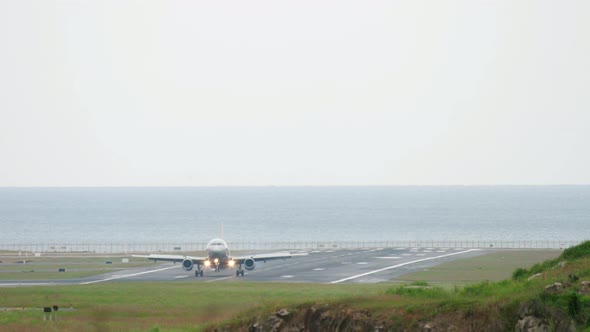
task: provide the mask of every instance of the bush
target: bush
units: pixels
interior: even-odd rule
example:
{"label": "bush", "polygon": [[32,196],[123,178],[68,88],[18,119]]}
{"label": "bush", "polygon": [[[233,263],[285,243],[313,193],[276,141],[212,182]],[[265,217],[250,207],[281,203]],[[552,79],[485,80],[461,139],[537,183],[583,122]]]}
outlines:
{"label": "bush", "polygon": [[480,283],[465,287],[462,292],[462,295],[470,296],[474,296],[489,295],[490,291],[490,285],[489,281],[485,281]]}
{"label": "bush", "polygon": [[519,280],[529,276],[529,272],[527,269],[521,268],[517,268],[512,274],[512,279],[515,280]]}
{"label": "bush", "polygon": [[590,241],[586,241],[576,246],[567,249],[562,253],[561,258],[569,261],[579,258],[584,257],[590,257]]}
{"label": "bush", "polygon": [[534,265],[530,268],[529,273],[532,275],[539,273],[545,272],[546,271],[557,266],[560,260],[558,259],[554,259],[552,260],[548,260],[541,263],[538,263]]}
{"label": "bush", "polygon": [[413,286],[407,287],[401,286],[403,287],[397,287],[386,290],[386,294],[398,295],[405,296],[415,297],[430,298],[439,298],[444,297],[448,294],[444,290],[440,288],[436,288],[419,286]]}
{"label": "bush", "polygon": [[579,297],[576,293],[572,293],[568,296],[567,305],[567,309],[570,316],[575,319],[579,319],[579,316],[582,310],[582,306]]}

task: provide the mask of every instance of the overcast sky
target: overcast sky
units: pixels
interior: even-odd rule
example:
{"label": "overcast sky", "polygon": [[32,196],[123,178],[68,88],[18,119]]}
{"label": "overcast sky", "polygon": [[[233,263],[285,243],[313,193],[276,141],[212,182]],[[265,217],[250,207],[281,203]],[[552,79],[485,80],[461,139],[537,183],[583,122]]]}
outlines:
{"label": "overcast sky", "polygon": [[0,186],[259,185],[590,184],[590,1],[475,1],[339,1],[46,1],[0,1]]}

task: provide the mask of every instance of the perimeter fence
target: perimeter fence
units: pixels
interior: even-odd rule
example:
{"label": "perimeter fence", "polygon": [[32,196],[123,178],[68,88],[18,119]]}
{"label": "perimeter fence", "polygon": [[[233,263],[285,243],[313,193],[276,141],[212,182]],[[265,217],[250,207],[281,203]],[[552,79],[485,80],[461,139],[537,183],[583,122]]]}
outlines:
{"label": "perimeter fence", "polygon": [[[532,240],[514,241],[459,240],[448,240],[442,241],[425,240],[421,241],[289,241],[259,242],[241,241],[229,243],[231,249],[241,251],[254,250],[258,251],[273,250],[326,250],[349,249],[401,248],[452,248],[523,249],[564,249],[578,244],[583,241]],[[76,244],[61,243],[29,244],[22,243],[0,244],[0,250],[15,252],[42,253],[108,253],[112,254],[121,253],[160,253],[191,252],[204,251],[208,242],[180,243],[156,242],[152,243],[98,243]]]}

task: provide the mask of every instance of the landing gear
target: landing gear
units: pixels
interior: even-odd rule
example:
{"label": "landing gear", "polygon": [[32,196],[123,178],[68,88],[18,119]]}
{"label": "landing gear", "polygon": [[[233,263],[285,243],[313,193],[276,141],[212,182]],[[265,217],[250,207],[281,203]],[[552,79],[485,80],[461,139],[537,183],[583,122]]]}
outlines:
{"label": "landing gear", "polygon": [[243,278],[244,274],[244,270],[241,267],[241,265],[239,265],[237,270],[236,271],[236,277],[242,276]]}
{"label": "landing gear", "polygon": [[198,266],[197,270],[195,272],[195,277],[203,277],[203,272],[200,268],[200,266]]}

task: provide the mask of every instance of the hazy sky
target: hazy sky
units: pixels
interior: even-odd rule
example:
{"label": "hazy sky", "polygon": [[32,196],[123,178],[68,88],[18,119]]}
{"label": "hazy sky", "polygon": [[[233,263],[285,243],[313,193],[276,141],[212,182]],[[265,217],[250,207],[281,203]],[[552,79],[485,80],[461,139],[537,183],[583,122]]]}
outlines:
{"label": "hazy sky", "polygon": [[26,1],[0,0],[0,186],[155,185],[351,185],[430,184],[590,184],[590,1],[489,1],[394,1],[276,1]]}

